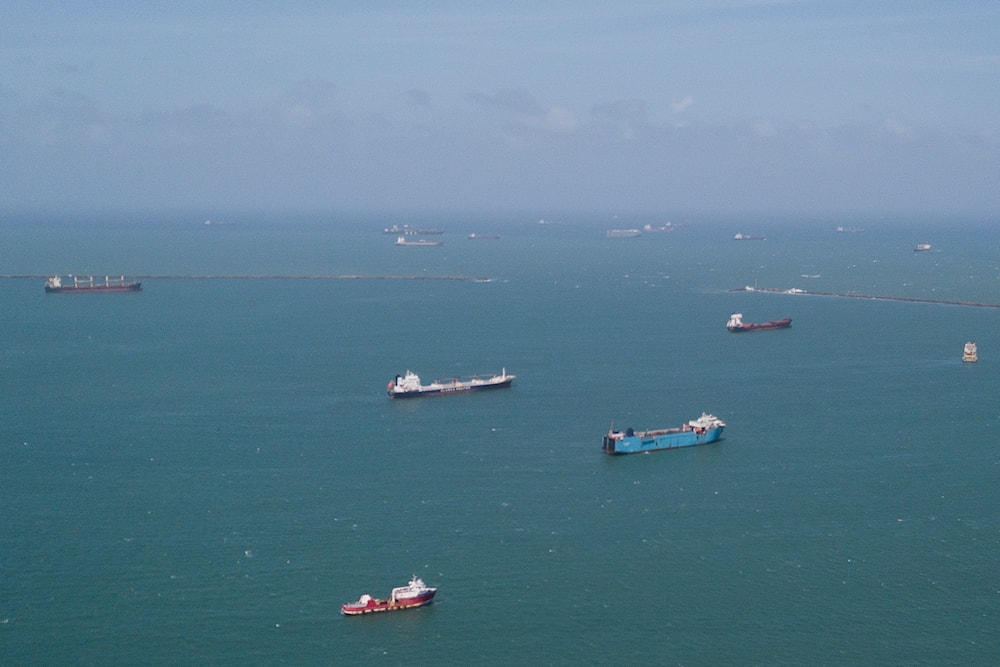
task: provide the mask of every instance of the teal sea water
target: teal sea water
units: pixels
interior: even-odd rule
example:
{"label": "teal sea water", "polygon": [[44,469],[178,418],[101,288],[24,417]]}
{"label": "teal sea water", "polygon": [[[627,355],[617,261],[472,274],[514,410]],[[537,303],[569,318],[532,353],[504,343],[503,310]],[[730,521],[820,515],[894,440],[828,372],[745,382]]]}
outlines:
{"label": "teal sea water", "polygon": [[[991,665],[1000,660],[1000,409],[995,392],[1000,358],[1000,309],[729,290],[746,285],[1000,304],[1000,234],[988,223],[863,224],[863,234],[835,234],[839,220],[768,225],[723,220],[630,239],[605,239],[605,224],[551,224],[483,219],[418,221],[445,229],[440,248],[396,248],[381,229],[397,220],[270,219],[211,225],[180,219],[77,220],[70,217],[0,223],[0,275],[105,274],[147,275],[141,294],[47,296],[39,278],[3,278],[0,371],[0,646],[9,665],[330,665],[369,660],[385,664],[882,665]],[[606,457],[599,447],[607,428],[675,426],[706,410],[728,422],[723,441],[710,446],[628,457]],[[430,378],[498,371],[502,367],[519,376],[511,390],[410,401],[389,401],[384,384],[408,368]],[[440,591],[433,605],[416,611],[359,618],[341,617],[338,605],[366,593],[383,595],[415,573]],[[723,326],[732,311],[752,321],[792,316],[790,330],[732,336]],[[184,276],[483,276],[488,282],[448,280],[183,278]],[[979,343],[979,364],[960,362],[966,340]],[[764,234],[766,241],[734,242],[735,232]],[[469,241],[468,232],[501,234],[499,240]]]}

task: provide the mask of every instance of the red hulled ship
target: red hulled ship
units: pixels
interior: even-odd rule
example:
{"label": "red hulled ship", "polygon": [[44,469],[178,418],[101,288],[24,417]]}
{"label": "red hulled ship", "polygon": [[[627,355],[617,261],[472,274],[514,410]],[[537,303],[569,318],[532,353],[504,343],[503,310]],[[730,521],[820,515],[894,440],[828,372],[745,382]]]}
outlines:
{"label": "red hulled ship", "polygon": [[364,594],[356,601],[342,604],[342,613],[346,615],[358,615],[416,608],[431,603],[436,593],[436,588],[426,586],[420,578],[413,576],[407,586],[393,588],[388,598],[384,599],[375,598],[368,594]]}

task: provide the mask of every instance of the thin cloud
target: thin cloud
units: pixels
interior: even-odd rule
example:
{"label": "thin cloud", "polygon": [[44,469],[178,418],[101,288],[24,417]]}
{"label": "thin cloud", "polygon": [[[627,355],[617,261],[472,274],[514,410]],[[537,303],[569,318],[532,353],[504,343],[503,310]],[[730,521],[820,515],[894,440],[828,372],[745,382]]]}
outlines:
{"label": "thin cloud", "polygon": [[488,95],[481,93],[472,93],[467,97],[477,105],[490,109],[521,114],[535,115],[544,113],[543,107],[528,93],[516,90],[500,91],[495,95]]}
{"label": "thin cloud", "polygon": [[913,129],[909,126],[894,119],[886,119],[883,124],[884,129],[891,135],[899,137],[910,137],[913,133]]}
{"label": "thin cloud", "polygon": [[575,114],[571,111],[562,107],[553,106],[547,109],[544,113],[520,116],[520,120],[526,125],[533,128],[546,130],[555,132],[566,133],[574,131],[579,125]]}
{"label": "thin cloud", "polygon": [[670,104],[670,108],[675,114],[680,115],[684,113],[693,106],[695,101],[692,96],[688,95],[679,101]]}
{"label": "thin cloud", "polygon": [[405,101],[413,106],[423,108],[431,108],[431,99],[429,93],[426,91],[418,89],[411,89],[404,92],[401,97]]}
{"label": "thin cloud", "polygon": [[470,94],[468,98],[482,108],[511,114],[516,122],[526,128],[565,133],[574,131],[580,125],[577,117],[570,109],[560,106],[543,106],[531,95],[523,91],[510,90],[500,92],[495,95],[488,95],[481,93]]}
{"label": "thin cloud", "polygon": [[648,105],[644,100],[638,99],[629,99],[604,103],[594,106],[592,110],[593,115],[602,120],[618,122],[623,121],[634,122],[643,121],[647,118]]}

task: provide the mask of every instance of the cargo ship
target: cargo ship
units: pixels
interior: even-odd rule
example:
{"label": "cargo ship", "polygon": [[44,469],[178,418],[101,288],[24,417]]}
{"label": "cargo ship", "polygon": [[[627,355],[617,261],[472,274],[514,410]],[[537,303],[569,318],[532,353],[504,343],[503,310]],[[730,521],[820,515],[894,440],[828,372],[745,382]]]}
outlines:
{"label": "cargo ship", "polygon": [[691,420],[679,427],[634,432],[632,427],[623,432],[612,429],[604,436],[602,450],[609,455],[622,455],[707,444],[719,440],[726,424],[712,414],[703,413],[698,419]]}
{"label": "cargo ship", "polygon": [[442,241],[436,241],[424,239],[410,240],[400,235],[395,242],[396,246],[431,247],[444,245]]}
{"label": "cargo ship", "polygon": [[397,375],[387,386],[388,395],[392,398],[399,398],[460,393],[483,390],[509,387],[516,376],[511,374],[507,374],[505,367],[499,375],[495,374],[485,378],[474,376],[466,381],[458,377],[447,380],[434,380],[430,385],[422,385],[419,376],[408,369],[404,375]]}
{"label": "cargo ship", "polygon": [[974,363],[978,361],[977,345],[973,342],[967,342],[964,346],[962,360],[966,363]]}
{"label": "cargo ship", "polygon": [[742,322],[742,313],[733,313],[726,325],[727,329],[731,332],[742,332],[762,330],[779,329],[789,328],[791,325],[791,318],[784,318],[784,319],[758,323],[752,323]]}
{"label": "cargo ship", "polygon": [[654,227],[653,225],[649,224],[644,225],[642,232],[656,233],[663,232],[670,232],[677,228],[670,222],[668,222],[663,225]]}
{"label": "cargo ship", "polygon": [[435,228],[425,228],[411,227],[408,225],[398,226],[400,225],[394,225],[391,227],[385,228],[383,232],[384,234],[407,235],[436,235],[443,234],[443,231]]}
{"label": "cargo ship", "polygon": [[431,603],[436,593],[437,588],[427,587],[422,580],[414,575],[407,586],[393,588],[388,598],[383,599],[375,598],[368,594],[364,594],[356,601],[343,604],[341,609],[344,615],[357,615],[417,608]]}
{"label": "cargo ship", "polygon": [[141,291],[141,282],[127,282],[123,276],[116,278],[105,276],[103,282],[90,276],[83,278],[72,275],[73,285],[63,284],[60,276],[52,276],[45,282],[45,292],[50,293],[100,293]]}

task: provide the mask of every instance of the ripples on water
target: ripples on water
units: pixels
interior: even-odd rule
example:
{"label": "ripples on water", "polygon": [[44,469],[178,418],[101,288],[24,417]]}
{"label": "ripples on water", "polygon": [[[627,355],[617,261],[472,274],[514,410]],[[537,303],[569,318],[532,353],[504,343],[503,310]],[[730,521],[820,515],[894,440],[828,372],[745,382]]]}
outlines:
{"label": "ripples on water", "polygon": [[[498,240],[470,242],[464,229],[447,230],[442,248],[394,248],[378,220],[370,229],[307,224],[191,228],[157,224],[80,230],[4,228],[10,273],[484,275],[494,281],[147,281],[141,294],[70,298],[46,294],[32,281],[4,280],[2,475],[4,576],[0,577],[0,635],[14,664],[226,664],[269,663],[324,664],[345,659],[526,664],[985,664],[997,655],[995,400],[996,312],[988,309],[727,291],[743,285],[999,302],[995,236],[940,229],[873,228],[862,234],[834,234],[831,226],[769,227],[764,243],[733,243],[732,234],[748,225],[693,226],[633,239],[605,239],[602,229],[511,227]],[[609,426],[672,426],[706,410],[729,423],[722,442],[701,448],[619,458],[601,455],[600,438]],[[503,366],[519,376],[512,390],[397,403],[384,396],[385,381],[408,367],[428,377],[494,371]],[[384,594],[414,573],[441,589],[434,605],[418,611],[367,618],[341,618],[338,605],[365,592]],[[752,321],[792,315],[791,330],[732,336],[723,327],[734,310]],[[960,363],[964,341],[979,342],[980,363]],[[936,251],[913,254],[913,244],[927,240]]]}

